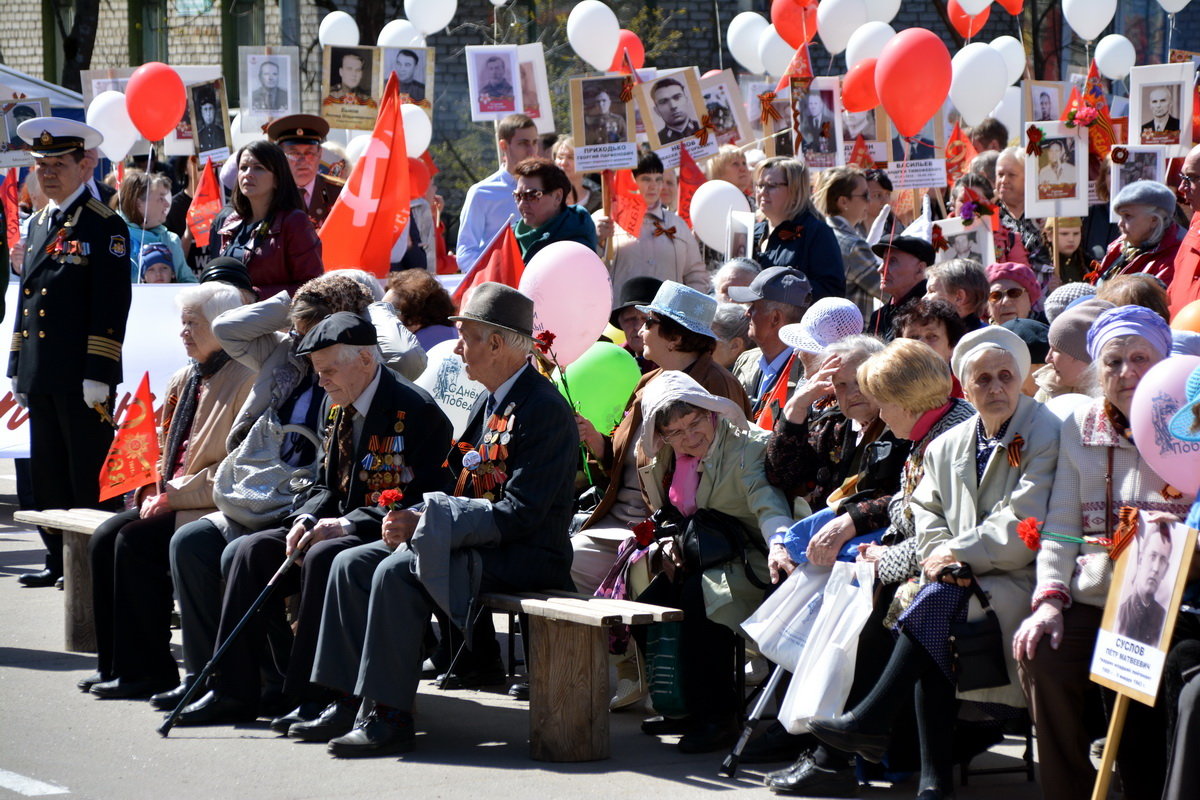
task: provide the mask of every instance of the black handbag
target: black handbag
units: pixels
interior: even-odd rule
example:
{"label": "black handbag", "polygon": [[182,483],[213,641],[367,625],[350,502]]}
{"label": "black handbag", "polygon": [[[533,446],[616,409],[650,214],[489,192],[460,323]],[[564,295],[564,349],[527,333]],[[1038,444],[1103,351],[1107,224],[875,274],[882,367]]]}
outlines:
{"label": "black handbag", "polygon": [[967,605],[972,595],[978,599],[985,613],[985,618],[975,621],[951,621],[949,625],[954,677],[958,691],[967,691],[1005,686],[1011,682],[1004,653],[1004,638],[999,620],[977,580],[973,580],[968,594],[964,595],[963,606]]}
{"label": "black handbag", "polygon": [[688,572],[697,573],[726,564],[736,559],[742,559],[747,579],[758,588],[765,589],[769,586],[754,574],[747,558],[747,549],[752,543],[759,545],[760,552],[766,554],[765,546],[754,537],[747,536],[741,522],[731,515],[716,510],[701,508],[687,522],[680,539],[685,568]]}

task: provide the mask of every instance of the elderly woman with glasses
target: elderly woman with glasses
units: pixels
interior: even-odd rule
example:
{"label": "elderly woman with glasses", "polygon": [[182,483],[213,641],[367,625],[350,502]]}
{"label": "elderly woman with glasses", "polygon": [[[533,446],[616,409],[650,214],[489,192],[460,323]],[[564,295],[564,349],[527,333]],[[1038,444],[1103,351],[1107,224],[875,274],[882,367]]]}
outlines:
{"label": "elderly woman with glasses", "polygon": [[1175,193],[1162,183],[1142,180],[1128,184],[1114,198],[1112,208],[1119,218],[1118,227],[1122,234],[1110,244],[1099,269],[1099,283],[1120,275],[1143,273],[1159,278],[1164,284],[1170,284],[1174,276],[1174,261],[1185,232],[1172,218],[1176,208]]}
{"label": "elderly woman with glasses", "polygon": [[1027,265],[1013,262],[1003,262],[990,265],[986,270],[989,287],[987,299],[988,314],[993,325],[1000,325],[1015,319],[1029,318],[1034,316],[1033,309],[1042,296],[1042,289],[1034,272]]}
{"label": "elderly woman with glasses", "polygon": [[764,268],[774,266],[793,267],[806,275],[812,287],[814,301],[828,296],[842,297],[846,295],[846,278],[840,248],[836,237],[828,225],[813,208],[810,189],[811,182],[808,168],[797,159],[786,157],[773,157],[760,162],[755,171],[755,198],[763,219],[757,223],[754,232],[754,258]]}
{"label": "elderly woman with glasses", "polygon": [[[1123,507],[1185,517],[1194,498],[1172,487],[1152,470],[1135,447],[1129,421],[1136,388],[1152,366],[1170,355],[1172,332],[1160,315],[1141,306],[1122,306],[1104,311],[1091,326],[1086,337],[1088,353],[1097,366],[1102,396],[1075,410],[1063,423],[1049,509],[1042,530],[1032,602],[1033,613],[1020,625],[1012,644],[1037,729],[1041,781],[1046,796],[1061,800],[1083,800],[1090,796],[1095,773],[1089,758],[1090,731],[1085,723],[1091,694],[1088,673],[1113,571],[1106,546],[1083,537],[1112,537]],[[1132,703],[1117,760],[1127,798],[1159,798],[1165,762],[1161,723],[1148,707]]]}

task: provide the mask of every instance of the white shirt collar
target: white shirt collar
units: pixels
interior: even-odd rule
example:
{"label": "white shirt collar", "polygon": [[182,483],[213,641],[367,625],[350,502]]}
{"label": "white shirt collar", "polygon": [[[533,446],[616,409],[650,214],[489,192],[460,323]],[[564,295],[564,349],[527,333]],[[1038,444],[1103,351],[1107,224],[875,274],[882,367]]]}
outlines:
{"label": "white shirt collar", "polygon": [[88,191],[88,184],[85,182],[79,185],[75,191],[74,191],[60,204],[52,199],[48,200],[47,206],[52,212],[61,208],[65,209],[70,207],[83,192]]}
{"label": "white shirt collar", "polygon": [[315,194],[315,186],[316,178],[315,174],[313,180],[303,186],[299,187],[303,198],[306,202],[310,202]]}
{"label": "white shirt collar", "polygon": [[365,419],[371,406],[375,394],[379,385],[382,371],[382,366],[377,365],[376,371],[374,377],[360,395],[356,398],[352,404],[358,414]]}
{"label": "white shirt collar", "polygon": [[515,383],[525,370],[529,368],[529,364],[527,361],[523,366],[518,369],[512,376],[499,386],[497,390],[491,394],[495,397],[496,413],[500,413],[505,399]]}

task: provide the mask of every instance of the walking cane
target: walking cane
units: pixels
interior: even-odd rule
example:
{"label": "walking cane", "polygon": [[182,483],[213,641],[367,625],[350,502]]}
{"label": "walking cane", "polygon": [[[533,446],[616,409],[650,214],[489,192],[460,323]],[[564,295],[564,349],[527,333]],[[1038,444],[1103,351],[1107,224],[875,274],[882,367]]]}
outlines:
{"label": "walking cane", "polygon": [[749,716],[739,739],[730,753],[723,762],[719,774],[728,778],[735,777],[740,760],[741,754],[763,713],[768,702],[774,697],[777,687],[786,671],[780,665],[773,665],[771,674],[766,684],[761,690],[758,698]]}
{"label": "walking cane", "polygon": [[[217,650],[185,693],[176,707],[156,731],[165,739],[176,723],[184,708],[191,702],[193,697],[205,683],[226,651],[252,617],[256,614],[272,592],[277,582],[296,562],[303,553],[303,548],[297,547],[286,559],[269,580],[250,608]],[[313,524],[309,518],[303,523],[307,532],[312,530]]]}

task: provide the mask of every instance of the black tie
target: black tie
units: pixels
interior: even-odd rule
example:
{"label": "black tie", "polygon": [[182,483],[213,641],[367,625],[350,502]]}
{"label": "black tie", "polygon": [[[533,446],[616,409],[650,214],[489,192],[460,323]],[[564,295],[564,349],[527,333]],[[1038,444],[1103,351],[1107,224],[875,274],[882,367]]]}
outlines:
{"label": "black tie", "polygon": [[353,470],[354,439],[353,422],[355,411],[354,405],[342,407],[342,412],[339,416],[335,438],[335,442],[337,457],[337,466],[338,486],[343,497],[347,496]]}
{"label": "black tie", "polygon": [[497,405],[495,395],[489,393],[485,406],[485,419],[490,418],[495,413]]}

